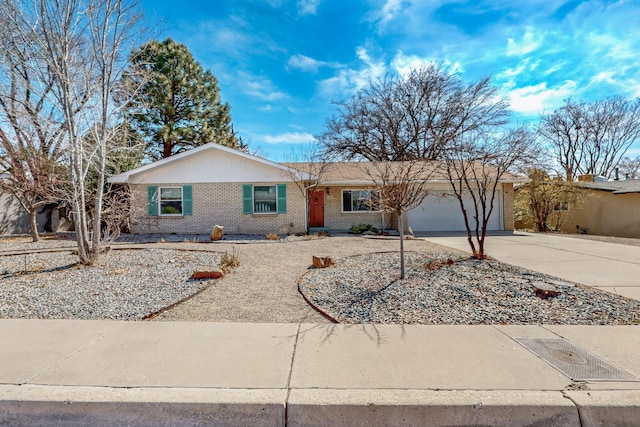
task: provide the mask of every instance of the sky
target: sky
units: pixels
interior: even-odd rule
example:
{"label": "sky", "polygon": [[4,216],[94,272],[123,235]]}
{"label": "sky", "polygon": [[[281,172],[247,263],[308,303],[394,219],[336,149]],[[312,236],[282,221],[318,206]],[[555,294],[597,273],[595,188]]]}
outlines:
{"label": "sky", "polygon": [[[587,102],[615,95],[631,98],[640,97],[640,2],[636,0],[492,0],[181,0],[141,0],[147,25],[156,39],[163,40],[169,37],[186,45],[199,63],[217,77],[222,101],[230,105],[234,128],[253,152],[275,161],[289,160],[313,146],[314,138],[325,130],[327,119],[337,112],[336,102],[347,100],[371,81],[389,74],[404,74],[410,69],[434,62],[442,63],[468,83],[489,75],[511,105],[513,123],[536,125],[541,115],[551,113],[568,99]],[[626,154],[632,157],[640,154],[640,143]]]}

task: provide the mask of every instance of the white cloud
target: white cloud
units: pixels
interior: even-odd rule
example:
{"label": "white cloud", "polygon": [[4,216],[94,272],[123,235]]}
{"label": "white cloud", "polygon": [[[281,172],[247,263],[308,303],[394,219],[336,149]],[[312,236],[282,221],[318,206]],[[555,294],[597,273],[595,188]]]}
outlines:
{"label": "white cloud", "polygon": [[299,14],[302,15],[309,14],[314,16],[317,12],[318,7],[320,3],[320,0],[299,0],[297,4]]}
{"label": "white cloud", "polygon": [[258,76],[252,76],[247,73],[241,73],[239,78],[240,86],[245,94],[261,100],[272,102],[289,98],[287,94],[278,90],[271,81],[266,78]]}
{"label": "white cloud", "polygon": [[[408,74],[411,70],[415,70],[435,64],[437,61],[428,58],[415,55],[405,55],[402,51],[398,51],[392,60],[390,66],[394,71],[403,76]],[[464,71],[462,66],[459,61],[453,62],[449,60],[443,60],[445,61],[440,61],[444,67],[448,68],[449,71],[455,73],[461,73]]]}
{"label": "white cloud", "polygon": [[553,110],[563,104],[563,100],[571,96],[575,90],[577,85],[575,81],[567,80],[561,86],[552,88],[547,88],[547,82],[540,83],[536,85],[523,87],[511,90],[508,94],[511,103],[511,107],[513,111],[527,115],[534,115]]}
{"label": "white cloud", "polygon": [[416,55],[404,55],[403,51],[399,51],[391,61],[391,66],[398,74],[403,75],[408,74],[411,70],[415,69],[419,69],[425,66],[431,65],[434,61],[427,58],[420,57]]}
{"label": "white cloud", "polygon": [[402,4],[402,0],[387,0],[385,4],[379,13],[379,17],[380,21],[384,24],[394,19],[399,12]]}
{"label": "white cloud", "polygon": [[270,144],[307,144],[316,141],[312,134],[305,132],[287,132],[276,135],[265,135],[260,139],[263,139],[265,143]]}
{"label": "white cloud", "polygon": [[597,74],[591,78],[590,83],[590,84],[604,82],[612,84],[616,84],[618,83],[614,78],[615,73],[611,71],[602,71]]}
{"label": "white cloud", "polygon": [[510,68],[505,70],[501,72],[496,75],[496,78],[501,79],[512,79],[518,76],[524,72],[527,67],[527,61],[524,61],[515,68]]}
{"label": "white cloud", "polygon": [[507,48],[506,52],[507,56],[516,56],[525,55],[534,51],[541,45],[542,41],[542,36],[538,35],[538,36],[535,35],[532,28],[526,28],[525,33],[520,42],[518,42],[512,38],[508,38],[507,43]]}
{"label": "white cloud", "polygon": [[317,72],[320,67],[325,66],[330,64],[325,62],[316,60],[310,57],[301,54],[297,54],[290,57],[287,63],[287,67],[298,69],[308,72]]}
{"label": "white cloud", "polygon": [[363,69],[340,69],[337,75],[328,79],[319,82],[319,89],[323,96],[331,98],[337,94],[343,96],[346,94],[350,94],[367,86],[370,81],[382,77],[387,71],[386,65],[380,61],[376,61],[370,57],[367,51],[363,46],[356,49],[356,55],[359,60],[364,63]]}

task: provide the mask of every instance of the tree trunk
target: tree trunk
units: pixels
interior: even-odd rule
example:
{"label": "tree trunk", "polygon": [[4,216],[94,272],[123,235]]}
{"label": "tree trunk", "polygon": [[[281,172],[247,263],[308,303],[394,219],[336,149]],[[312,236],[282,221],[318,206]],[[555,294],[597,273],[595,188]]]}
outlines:
{"label": "tree trunk", "polygon": [[30,232],[32,240],[32,242],[38,242],[39,240],[39,236],[37,226],[37,209],[33,207],[31,207],[29,211],[30,225]]}
{"label": "tree trunk", "polygon": [[405,279],[405,269],[404,246],[404,234],[403,213],[401,210],[398,214],[398,229],[400,236],[400,279]]}

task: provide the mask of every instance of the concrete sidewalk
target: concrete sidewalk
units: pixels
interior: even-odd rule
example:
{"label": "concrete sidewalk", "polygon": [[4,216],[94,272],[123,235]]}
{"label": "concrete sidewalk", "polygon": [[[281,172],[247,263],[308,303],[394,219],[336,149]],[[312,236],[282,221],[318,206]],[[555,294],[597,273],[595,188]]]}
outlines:
{"label": "concrete sidewalk", "polygon": [[[640,300],[640,246],[634,246],[576,238],[555,234],[516,232],[490,235],[486,238],[486,252],[491,256],[501,261],[603,290],[634,299]],[[464,251],[471,252],[465,236],[460,233],[452,233],[448,235],[425,235],[425,240]]]}
{"label": "concrete sidewalk", "polygon": [[[546,426],[639,425],[640,415],[640,326],[409,326],[293,324],[173,323],[51,320],[0,320],[0,425],[216,425],[322,426],[331,425],[542,425]],[[562,338],[599,359],[580,359],[562,352],[558,357],[585,369],[602,368],[604,362],[627,373],[625,381],[613,375],[610,379],[575,381],[517,342],[516,338]]]}

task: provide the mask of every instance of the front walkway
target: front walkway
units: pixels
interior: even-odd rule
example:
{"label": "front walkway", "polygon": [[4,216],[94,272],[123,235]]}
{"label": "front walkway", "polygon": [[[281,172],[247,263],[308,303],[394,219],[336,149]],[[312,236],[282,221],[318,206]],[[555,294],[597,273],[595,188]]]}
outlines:
{"label": "front walkway", "polygon": [[[576,238],[558,234],[516,232],[512,233],[499,233],[486,237],[486,253],[500,261],[582,284],[627,297],[640,300],[640,246]],[[423,237],[429,241],[460,250],[470,252],[466,237],[459,233],[432,235],[427,234]]]}

